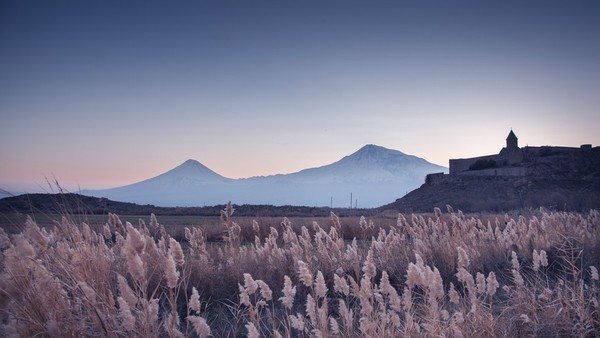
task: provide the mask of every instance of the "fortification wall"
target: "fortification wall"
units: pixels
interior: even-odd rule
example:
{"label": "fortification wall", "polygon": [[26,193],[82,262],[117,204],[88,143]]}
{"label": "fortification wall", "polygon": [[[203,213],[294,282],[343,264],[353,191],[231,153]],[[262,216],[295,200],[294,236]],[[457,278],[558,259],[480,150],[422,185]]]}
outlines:
{"label": "fortification wall", "polygon": [[491,160],[498,161],[498,155],[489,155],[485,156],[463,159],[449,159],[449,174],[458,174],[462,172],[469,171],[469,169],[473,164],[479,160]]}
{"label": "fortification wall", "polygon": [[524,158],[524,150],[519,148],[513,149],[503,148],[505,149],[502,149],[499,155],[499,159],[500,159],[499,163],[501,163],[505,165],[512,165],[517,164],[523,162]]}
{"label": "fortification wall", "polygon": [[444,181],[444,180],[447,175],[446,175],[442,172],[438,172],[440,173],[435,173],[427,174],[426,176],[425,183],[428,184],[437,184]]}
{"label": "fortification wall", "polygon": [[[491,155],[466,159],[458,159],[450,160],[450,175],[469,176],[532,176],[538,177],[551,176],[559,176],[563,177],[576,176],[582,173],[596,173],[595,175],[600,176],[600,147],[585,146],[580,148],[543,146],[545,147],[525,147],[518,150],[509,150],[505,148],[497,155]],[[485,163],[485,161],[494,161],[494,163]]]}
{"label": "fortification wall", "polygon": [[514,176],[516,177],[521,176],[525,176],[527,173],[527,167],[501,167],[499,168],[494,168],[478,170],[472,170],[459,173],[458,175],[465,176]]}
{"label": "fortification wall", "polygon": [[[595,167],[600,176],[600,155],[600,147],[594,147],[590,144],[583,144],[580,148],[558,146],[524,147],[519,149],[517,139],[512,130],[507,139],[507,146],[501,149],[498,154],[470,158],[454,159],[449,159],[449,174],[465,176],[533,176],[562,175],[576,174],[580,172],[593,172]],[[441,177],[434,176],[427,178],[432,182],[438,182]]]}

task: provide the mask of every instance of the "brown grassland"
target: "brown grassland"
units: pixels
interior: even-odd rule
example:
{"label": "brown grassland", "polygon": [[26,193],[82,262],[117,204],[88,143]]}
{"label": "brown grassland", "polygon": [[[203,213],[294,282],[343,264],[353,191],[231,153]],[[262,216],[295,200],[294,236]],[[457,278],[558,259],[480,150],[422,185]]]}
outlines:
{"label": "brown grassland", "polygon": [[[553,337],[557,336],[596,337],[600,335],[600,285],[597,268],[600,263],[600,212],[572,213],[535,210],[518,215],[465,215],[460,211],[435,209],[433,213],[372,218],[356,217],[340,218],[333,213],[327,218],[236,218],[231,204],[217,217],[165,220],[166,225],[151,214],[148,223],[136,217],[79,218],[70,214],[53,223],[39,215],[20,220],[16,227],[0,227],[0,335],[6,337],[180,337],[184,336],[251,337]],[[186,227],[169,222],[200,224]]]}

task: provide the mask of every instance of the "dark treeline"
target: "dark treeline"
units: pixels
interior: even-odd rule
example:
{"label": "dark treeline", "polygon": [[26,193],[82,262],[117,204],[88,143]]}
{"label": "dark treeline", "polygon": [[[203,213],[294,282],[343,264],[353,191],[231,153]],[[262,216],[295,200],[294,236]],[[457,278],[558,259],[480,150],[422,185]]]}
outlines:
{"label": "dark treeline", "polygon": [[[140,205],[133,203],[113,201],[105,198],[99,198],[70,193],[47,194],[42,193],[38,194],[27,194],[0,199],[0,213],[22,213],[26,214],[35,213],[64,214],[88,214],[99,215],[111,213],[122,215],[148,215],[152,213],[158,216],[191,216],[219,216],[221,211],[225,208],[226,204],[212,206],[194,207],[162,207],[151,205]],[[292,206],[254,205],[234,205],[236,216],[259,217],[329,217],[331,210],[339,216],[373,215],[378,211],[374,209],[358,209],[319,207]]]}

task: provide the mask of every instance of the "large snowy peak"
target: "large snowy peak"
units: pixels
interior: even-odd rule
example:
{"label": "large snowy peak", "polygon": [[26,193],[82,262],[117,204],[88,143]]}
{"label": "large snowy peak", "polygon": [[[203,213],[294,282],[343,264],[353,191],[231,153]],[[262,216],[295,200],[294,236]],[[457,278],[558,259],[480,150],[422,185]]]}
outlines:
{"label": "large snowy peak", "polygon": [[445,167],[437,166],[415,156],[405,154],[401,152],[374,145],[366,145],[354,153],[344,157],[340,160],[331,164],[322,167],[306,169],[299,172],[287,175],[292,180],[307,183],[392,183],[403,182],[409,180],[422,180],[427,173],[438,171],[444,171]]}

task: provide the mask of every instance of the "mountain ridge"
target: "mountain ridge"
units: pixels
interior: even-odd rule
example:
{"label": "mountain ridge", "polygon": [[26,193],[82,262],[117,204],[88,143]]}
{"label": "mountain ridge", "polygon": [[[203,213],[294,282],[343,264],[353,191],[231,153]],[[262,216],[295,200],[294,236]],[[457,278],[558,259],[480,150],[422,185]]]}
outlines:
{"label": "mountain ridge", "polygon": [[333,199],[339,205],[339,200],[344,200],[352,194],[361,200],[361,207],[375,207],[393,201],[404,193],[418,187],[424,180],[426,174],[434,172],[447,172],[447,168],[430,163],[419,157],[372,144],[368,144],[337,161],[323,166],[304,169],[293,173],[235,179],[225,177],[215,172],[196,160],[189,159],[178,166],[164,173],[145,180],[119,187],[101,190],[84,190],[81,194],[129,202],[167,206],[187,206],[221,204],[230,200],[236,203],[248,204],[300,205],[311,206],[333,206]]}
{"label": "mountain ridge", "polygon": [[[431,163],[420,157],[414,155],[410,155],[402,152],[398,150],[391,149],[376,145],[372,144],[367,144],[355,152],[349,155],[344,156],[339,160],[335,162],[328,164],[320,166],[307,168],[297,171],[289,173],[283,174],[279,173],[270,175],[260,175],[252,176],[245,178],[239,178],[239,180],[245,180],[259,178],[263,178],[276,177],[299,174],[305,172],[323,168],[358,157],[367,157],[363,154],[367,153],[372,154],[375,150],[380,152],[384,151],[397,154],[408,157],[424,161],[431,164],[435,165],[437,164]],[[445,167],[437,165],[441,168],[448,169]]]}

